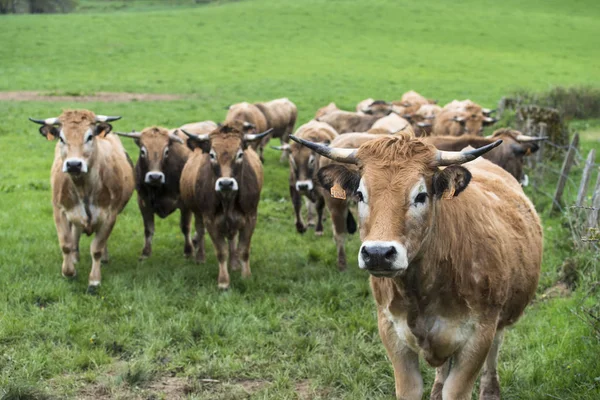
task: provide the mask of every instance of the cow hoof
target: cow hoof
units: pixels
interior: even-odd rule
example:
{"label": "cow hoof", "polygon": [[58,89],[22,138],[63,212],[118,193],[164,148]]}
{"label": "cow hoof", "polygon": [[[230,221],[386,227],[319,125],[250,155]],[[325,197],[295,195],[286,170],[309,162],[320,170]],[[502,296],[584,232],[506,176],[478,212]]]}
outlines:
{"label": "cow hoof", "polygon": [[198,256],[198,254],[195,258],[195,262],[198,264],[204,264],[205,262],[205,257],[204,255]]}
{"label": "cow hoof", "polygon": [[307,229],[306,228],[303,224],[296,224],[296,228],[297,232],[301,234],[305,233]]}
{"label": "cow hoof", "polygon": [[308,223],[308,227],[315,227],[316,225],[317,224],[313,221],[309,221]]}
{"label": "cow hoof", "polygon": [[77,277],[77,273],[76,270],[71,271],[73,272],[66,272],[68,273],[62,272],[62,276],[68,280],[73,280]]}
{"label": "cow hoof", "polygon": [[229,290],[229,283],[218,283],[218,289],[224,291],[225,291]]}
{"label": "cow hoof", "polygon": [[86,294],[93,296],[97,296],[99,293],[100,289],[100,285],[88,285],[86,292]]}
{"label": "cow hoof", "polygon": [[323,230],[316,230],[315,233],[315,235],[319,237],[322,236],[323,236]]}

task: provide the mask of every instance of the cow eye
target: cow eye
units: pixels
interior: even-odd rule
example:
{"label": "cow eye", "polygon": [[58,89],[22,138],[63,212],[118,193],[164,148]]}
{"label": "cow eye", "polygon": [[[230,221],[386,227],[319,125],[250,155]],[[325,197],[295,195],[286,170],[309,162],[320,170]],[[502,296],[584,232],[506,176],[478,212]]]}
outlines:
{"label": "cow eye", "polygon": [[314,155],[311,155],[309,158],[308,163],[311,167],[314,163],[315,159]]}
{"label": "cow eye", "polygon": [[169,148],[167,146],[164,151],[164,156],[165,158],[168,157],[169,152]]}
{"label": "cow eye", "polygon": [[215,161],[216,159],[216,154],[213,149],[209,153],[209,154],[211,161]]}
{"label": "cow eye", "polygon": [[242,150],[239,150],[236,156],[237,161],[238,160],[241,160],[242,159],[244,154]]}
{"label": "cow eye", "polygon": [[414,201],[415,204],[422,204],[426,201],[428,196],[427,193],[428,192],[420,192],[416,197]]}
{"label": "cow eye", "polygon": [[359,202],[364,202],[364,196],[362,192],[358,190],[356,193]]}
{"label": "cow eye", "polygon": [[66,143],[62,135],[58,137],[60,138],[59,139],[62,144],[65,144]]}
{"label": "cow eye", "polygon": [[93,135],[89,135],[88,137],[87,135],[86,142],[86,143],[91,142],[93,139]]}
{"label": "cow eye", "polygon": [[143,146],[140,150],[140,156],[141,158],[145,158],[146,156],[147,151]]}

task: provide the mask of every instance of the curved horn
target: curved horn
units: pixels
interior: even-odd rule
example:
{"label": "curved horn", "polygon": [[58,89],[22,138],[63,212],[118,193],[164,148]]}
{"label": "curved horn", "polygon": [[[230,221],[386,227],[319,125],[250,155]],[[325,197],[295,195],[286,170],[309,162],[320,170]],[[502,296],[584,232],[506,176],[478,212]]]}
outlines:
{"label": "curved horn", "polygon": [[197,135],[188,132],[184,129],[181,129],[182,132],[191,139],[200,142],[208,141],[209,139],[209,134]]}
{"label": "curved horn", "polygon": [[141,137],[141,133],[140,132],[132,131],[131,133],[119,132],[115,132],[116,134],[120,136],[127,137],[135,139],[139,139]]}
{"label": "curved horn", "polygon": [[171,140],[182,144],[184,143],[184,140],[177,135],[178,129],[177,129],[168,135]]}
{"label": "curved horn", "polygon": [[516,139],[520,142],[534,142],[543,141],[548,139],[548,137],[539,137],[523,135],[518,135]]}
{"label": "curved horn", "polygon": [[487,116],[488,116],[492,113],[496,112],[496,109],[494,109],[482,108],[482,113]]}
{"label": "curved horn", "polygon": [[451,119],[456,122],[461,122],[465,121],[465,117],[459,116],[455,116]]}
{"label": "curved horn", "polygon": [[252,141],[259,140],[263,138],[273,131],[273,128],[268,129],[268,130],[258,134],[245,134],[244,136],[244,140],[248,141]]}
{"label": "curved horn", "polygon": [[60,124],[59,119],[58,117],[52,118],[48,118],[43,120],[31,118],[30,116],[29,120],[35,123],[42,125],[51,125]]}
{"label": "curved horn", "polygon": [[121,116],[110,116],[100,115],[96,115],[96,122],[110,122],[118,120],[122,118]]}
{"label": "curved horn", "polygon": [[319,154],[332,160],[344,163],[357,164],[358,160],[356,156],[357,149],[349,148],[333,148],[323,144],[311,142],[297,137],[291,134],[290,138],[296,142],[305,146]]}
{"label": "curved horn", "polygon": [[286,151],[290,149],[290,148],[289,144],[285,143],[280,146],[269,146],[273,149],[281,151]]}
{"label": "curved horn", "polygon": [[420,127],[431,127],[432,125],[431,123],[427,122],[419,122],[416,124]]}
{"label": "curved horn", "polygon": [[473,160],[486,153],[499,145],[504,141],[498,140],[490,144],[473,150],[457,152],[449,151],[444,151],[438,150],[436,156],[436,164],[439,166],[446,166],[458,164],[462,164]]}

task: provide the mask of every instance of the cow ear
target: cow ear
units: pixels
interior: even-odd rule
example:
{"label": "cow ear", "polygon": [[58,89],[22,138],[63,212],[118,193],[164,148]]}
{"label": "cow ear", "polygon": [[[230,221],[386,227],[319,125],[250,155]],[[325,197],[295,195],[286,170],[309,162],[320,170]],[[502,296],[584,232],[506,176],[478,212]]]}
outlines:
{"label": "cow ear", "polygon": [[331,192],[332,187],[336,186],[338,190],[341,189],[346,192],[343,197],[350,196],[354,194],[358,188],[360,181],[360,176],[358,172],[347,167],[348,166],[337,164],[330,164],[320,169],[317,174],[318,181],[322,187]]}
{"label": "cow ear", "polygon": [[526,156],[531,154],[534,153],[539,150],[539,146],[537,144],[533,143],[514,143],[510,145],[510,147],[515,156]]}
{"label": "cow ear", "polygon": [[434,174],[432,182],[433,192],[434,196],[448,200],[451,199],[461,193],[468,185],[472,176],[470,172],[464,167],[456,165],[452,165],[438,171]]}
{"label": "cow ear", "polygon": [[108,123],[104,122],[101,122],[97,124],[96,123],[94,135],[103,138],[112,131],[112,125]]}
{"label": "cow ear", "polygon": [[59,129],[55,126],[51,125],[42,125],[39,129],[40,134],[50,141],[54,140],[59,137],[60,133]]}
{"label": "cow ear", "polygon": [[204,153],[209,153],[210,151],[211,145],[211,141],[209,140],[198,141],[191,138],[188,138],[186,141],[187,147],[193,151],[199,148]]}

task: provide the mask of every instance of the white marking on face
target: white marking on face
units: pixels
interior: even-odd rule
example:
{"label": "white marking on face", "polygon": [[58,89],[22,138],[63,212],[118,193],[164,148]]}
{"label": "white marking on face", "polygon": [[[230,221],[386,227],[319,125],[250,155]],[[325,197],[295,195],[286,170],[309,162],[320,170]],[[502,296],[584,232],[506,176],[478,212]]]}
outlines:
{"label": "white marking on face", "polygon": [[145,158],[147,157],[147,153],[148,153],[146,148],[143,145],[140,149],[140,156],[141,158]]}
{"label": "white marking on face", "polygon": [[[313,190],[313,184],[312,180],[304,180],[300,181],[297,181],[295,186],[297,191],[301,191],[304,190],[309,191]],[[304,185],[305,187],[301,189],[300,187]]]}
{"label": "white marking on face", "polygon": [[145,183],[150,183],[155,181],[156,180],[152,179],[152,175],[156,176],[156,175],[160,176],[160,183],[163,184],[165,183],[165,174],[160,171],[149,171],[145,176]]}
{"label": "white marking on face", "polygon": [[224,184],[225,186],[229,183],[232,183],[230,191],[238,191],[239,187],[237,181],[233,178],[228,178],[222,177],[218,179],[217,180],[215,184],[215,189],[218,193],[222,191],[221,185]]}
{"label": "white marking on face", "polygon": [[421,178],[413,187],[410,192],[409,197],[410,201],[410,205],[407,214],[409,216],[412,218],[421,218],[426,210],[429,203],[429,198],[427,192],[427,187],[424,178]]}
{"label": "white marking on face", "polygon": [[360,269],[367,269],[367,265],[362,255],[362,251],[364,247],[380,247],[385,248],[394,247],[396,251],[395,257],[390,266],[389,271],[392,272],[398,272],[406,270],[408,266],[408,260],[407,251],[406,247],[402,244],[396,241],[364,241],[359,249],[359,253],[358,260]]}
{"label": "white marking on face", "polygon": [[366,187],[364,179],[361,179],[359,183],[359,188],[358,186],[357,194],[359,198],[358,205],[358,211],[360,220],[364,220],[364,219],[368,218],[369,214],[368,199],[369,201],[368,191]]}
{"label": "white marking on face", "polygon": [[87,173],[88,171],[88,167],[86,161],[82,159],[77,157],[72,157],[74,158],[67,158],[63,163],[62,171],[68,174],[67,163],[80,162],[81,162],[81,168],[80,172],[83,173]]}

